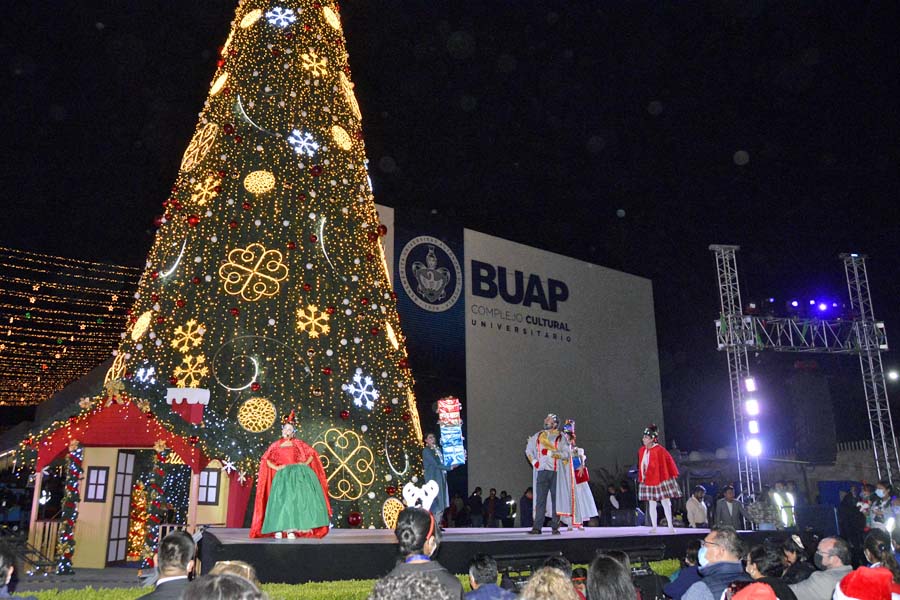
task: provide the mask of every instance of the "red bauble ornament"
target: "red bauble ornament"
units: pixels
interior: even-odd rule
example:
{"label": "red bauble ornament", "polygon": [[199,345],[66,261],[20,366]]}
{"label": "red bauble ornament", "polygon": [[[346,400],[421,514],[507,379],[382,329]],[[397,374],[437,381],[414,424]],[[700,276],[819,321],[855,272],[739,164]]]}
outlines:
{"label": "red bauble ornament", "polygon": [[380,330],[376,327],[372,327],[370,330],[371,335],[375,336],[379,334]]}
{"label": "red bauble ornament", "polygon": [[235,317],[239,316],[240,312],[240,309],[236,307],[233,307],[229,309],[230,314]]}
{"label": "red bauble ornament", "polygon": [[391,414],[393,410],[392,406],[388,405],[386,405],[383,410],[385,414]]}
{"label": "red bauble ornament", "polygon": [[237,143],[241,143],[243,138],[239,135],[235,135],[234,137],[234,141]]}
{"label": "red bauble ornament", "polygon": [[197,215],[190,215],[187,219],[188,224],[192,227],[193,227],[197,226],[200,222],[201,218]]}
{"label": "red bauble ornament", "polygon": [[199,437],[195,435],[193,435],[189,437],[189,443],[192,445],[196,445],[199,441]]}
{"label": "red bauble ornament", "polygon": [[251,390],[255,392],[259,391],[260,387],[261,387],[259,383],[257,382],[253,382],[251,385]]}
{"label": "red bauble ornament", "polygon": [[192,278],[192,283],[197,284],[199,284],[201,280],[200,279],[198,276],[196,276]]}
{"label": "red bauble ornament", "polygon": [[405,369],[409,368],[409,362],[407,358],[403,358],[398,361],[398,366],[403,369]]}
{"label": "red bauble ornament", "polygon": [[347,523],[352,527],[358,527],[362,522],[362,515],[358,512],[354,511],[349,514],[347,518]]}
{"label": "red bauble ornament", "polygon": [[219,184],[212,189],[218,194],[219,193],[221,193],[222,189],[222,188]]}
{"label": "red bauble ornament", "polygon": [[296,243],[294,242],[288,242],[286,245],[287,249],[292,250],[294,250],[296,247]]}
{"label": "red bauble ornament", "polygon": [[404,413],[401,417],[402,420],[406,422],[410,421],[411,420],[411,416],[410,413]]}
{"label": "red bauble ornament", "polygon": [[297,199],[303,202],[304,202],[308,199],[307,198],[306,194],[301,192],[301,193],[298,194]]}
{"label": "red bauble ornament", "polygon": [[186,302],[184,300],[180,299],[176,301],[176,305],[177,307],[182,308],[186,305]]}
{"label": "red bauble ornament", "polygon": [[350,412],[349,411],[345,409],[340,412],[340,418],[344,420],[348,420],[350,416]]}
{"label": "red bauble ornament", "polygon": [[225,65],[225,60],[220,58],[217,62],[217,67],[220,68]]}
{"label": "red bauble ornament", "polygon": [[153,279],[157,279],[159,276],[159,272],[155,271],[153,272],[151,272],[151,278]]}
{"label": "red bauble ornament", "polygon": [[317,235],[313,234],[311,234],[309,240],[310,238],[310,242],[315,243],[319,240],[318,239]]}
{"label": "red bauble ornament", "polygon": [[363,297],[360,299],[360,303],[365,306],[366,305],[368,304],[369,300],[367,297]]}
{"label": "red bauble ornament", "polygon": [[242,204],[242,208],[245,210],[249,210],[248,211],[252,209],[252,207],[251,203],[247,202],[245,202]]}
{"label": "red bauble ornament", "polygon": [[332,373],[332,369],[329,367],[326,367],[322,368],[322,373],[325,375],[330,376]]}
{"label": "red bauble ornament", "polygon": [[311,284],[307,283],[304,283],[302,286],[303,290],[306,291],[310,291],[312,287]]}
{"label": "red bauble ornament", "polygon": [[371,262],[375,260],[375,255],[372,253],[367,253],[366,258],[368,262]]}
{"label": "red bauble ornament", "polygon": [[217,171],[218,178],[224,178],[226,175],[227,174],[225,170],[221,170]]}
{"label": "red bauble ornament", "polygon": [[153,221],[155,227],[159,228],[160,227],[164,224],[162,215],[158,215],[160,216],[155,217]]}
{"label": "red bauble ornament", "polygon": [[174,377],[170,377],[169,380],[170,385],[175,386],[179,385],[178,384],[178,380],[177,378],[173,376]]}
{"label": "red bauble ornament", "polygon": [[391,291],[389,295],[392,300],[396,300],[397,296],[396,292],[392,291]]}
{"label": "red bauble ornament", "polygon": [[330,315],[334,314],[335,310],[336,310],[334,306],[327,306],[325,310],[325,312],[329,315]]}
{"label": "red bauble ornament", "polygon": [[154,302],[155,303],[159,301],[159,295],[157,294],[152,294],[151,297],[152,302]]}
{"label": "red bauble ornament", "polygon": [[231,135],[233,134],[235,130],[234,125],[230,123],[227,123],[223,125],[223,131],[224,131],[226,135]]}
{"label": "red bauble ornament", "polygon": [[293,33],[289,32],[285,33],[285,38],[289,40],[292,40],[294,36]]}
{"label": "red bauble ornament", "polygon": [[370,242],[373,242],[378,239],[379,236],[378,232],[374,231],[370,231],[366,234]]}
{"label": "red bauble ornament", "polygon": [[272,48],[271,51],[272,55],[275,56],[279,56],[280,52],[281,51],[277,48]]}
{"label": "red bauble ornament", "polygon": [[161,324],[164,323],[164,317],[160,316],[161,317],[157,317],[156,322],[157,324]]}
{"label": "red bauble ornament", "polygon": [[319,165],[313,165],[310,169],[310,173],[315,177],[319,176],[323,173],[324,169]]}
{"label": "red bauble ornament", "polygon": [[396,493],[397,489],[395,486],[386,486],[386,491],[388,495],[393,495]]}
{"label": "red bauble ornament", "polygon": [[229,223],[229,227],[232,229],[234,229],[238,227],[238,222],[233,220]]}

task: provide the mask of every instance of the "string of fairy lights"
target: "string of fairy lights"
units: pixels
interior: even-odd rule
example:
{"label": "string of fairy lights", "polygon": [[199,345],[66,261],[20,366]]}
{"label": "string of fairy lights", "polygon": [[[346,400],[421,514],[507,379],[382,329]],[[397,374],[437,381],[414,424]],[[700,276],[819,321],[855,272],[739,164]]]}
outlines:
{"label": "string of fairy lights", "polygon": [[141,270],[134,268],[70,258],[0,246],[0,406],[38,404],[109,358],[121,338]]}

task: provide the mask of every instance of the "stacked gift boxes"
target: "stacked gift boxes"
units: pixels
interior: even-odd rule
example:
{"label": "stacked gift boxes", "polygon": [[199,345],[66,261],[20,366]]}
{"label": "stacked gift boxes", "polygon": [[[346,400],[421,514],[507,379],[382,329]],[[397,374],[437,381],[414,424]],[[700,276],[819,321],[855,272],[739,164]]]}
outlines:
{"label": "stacked gift boxes", "polygon": [[438,400],[438,416],[440,428],[440,442],[442,447],[445,466],[451,467],[465,464],[466,460],[462,433],[461,404],[458,398],[449,397]]}

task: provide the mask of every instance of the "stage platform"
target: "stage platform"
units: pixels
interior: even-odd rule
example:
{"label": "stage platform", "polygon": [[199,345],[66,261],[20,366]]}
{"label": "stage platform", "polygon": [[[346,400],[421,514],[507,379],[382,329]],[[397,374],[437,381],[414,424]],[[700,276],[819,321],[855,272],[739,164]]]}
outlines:
{"label": "stage platform", "polygon": [[[249,538],[248,529],[224,528],[211,528],[204,531],[201,546],[201,560],[206,570],[219,560],[243,560],[255,565],[261,582],[292,583],[353,579],[376,579],[390,571],[398,560],[396,539],[392,530],[360,530],[334,529],[323,539],[299,539]],[[522,555],[546,556],[555,552],[561,552],[574,563],[589,563],[599,549],[618,549],[630,552],[653,547],[662,548],[665,558],[681,558],[688,540],[701,539],[710,530],[679,528],[673,534],[664,529],[650,535],[647,527],[591,527],[583,530],[563,531],[561,535],[553,536],[549,528],[544,529],[542,535],[527,535],[528,528],[451,528],[444,530],[442,543],[436,559],[450,571],[459,574],[467,572],[469,561],[474,554],[481,552],[495,556]],[[750,544],[759,542],[772,532],[741,532],[741,537]]]}

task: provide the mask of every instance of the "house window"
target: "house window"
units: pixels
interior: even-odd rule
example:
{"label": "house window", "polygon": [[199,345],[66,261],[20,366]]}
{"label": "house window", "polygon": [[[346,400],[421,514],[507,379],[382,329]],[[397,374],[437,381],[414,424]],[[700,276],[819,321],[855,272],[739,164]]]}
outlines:
{"label": "house window", "polygon": [[84,502],[105,502],[106,498],[109,469],[108,467],[88,467],[86,480],[87,484]]}
{"label": "house window", "polygon": [[200,472],[199,487],[198,504],[203,505],[218,505],[219,501],[219,493],[220,469],[205,469]]}

